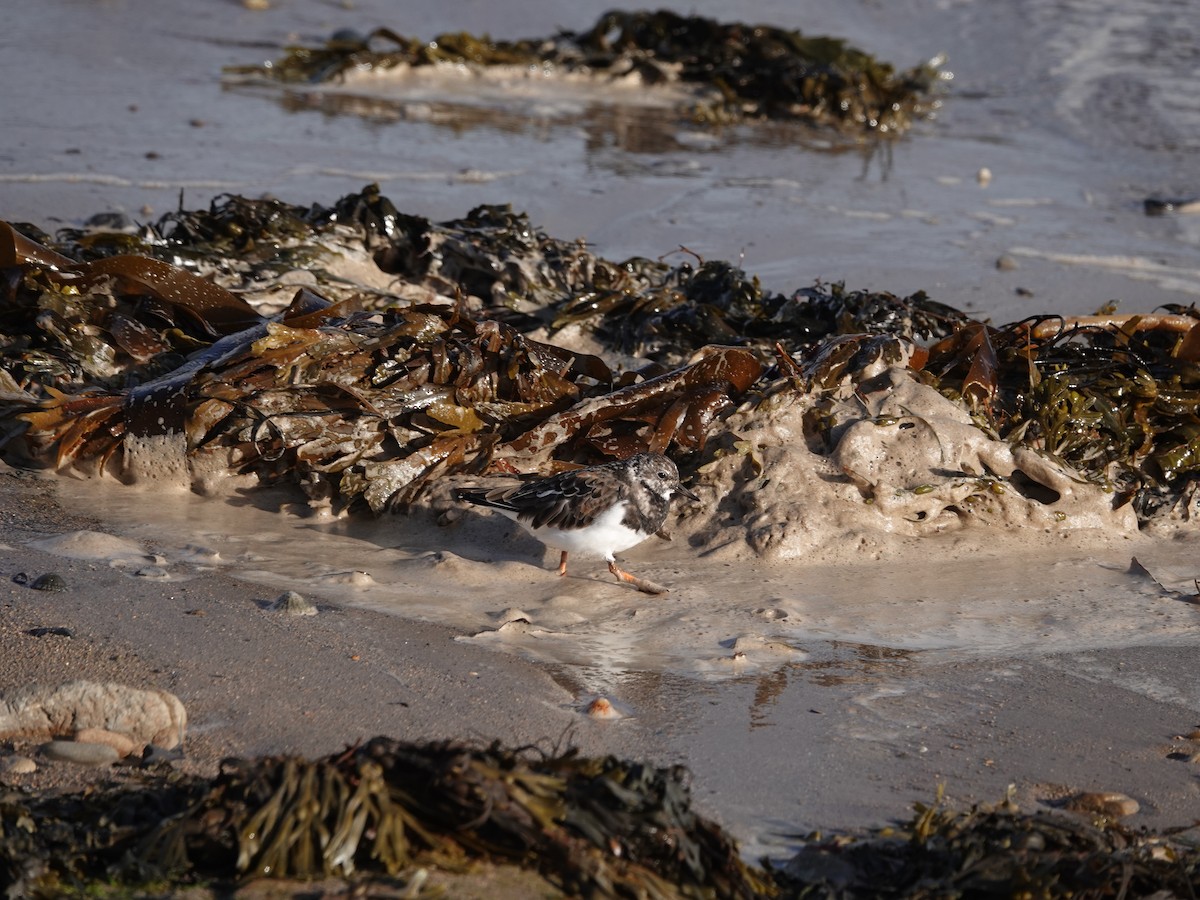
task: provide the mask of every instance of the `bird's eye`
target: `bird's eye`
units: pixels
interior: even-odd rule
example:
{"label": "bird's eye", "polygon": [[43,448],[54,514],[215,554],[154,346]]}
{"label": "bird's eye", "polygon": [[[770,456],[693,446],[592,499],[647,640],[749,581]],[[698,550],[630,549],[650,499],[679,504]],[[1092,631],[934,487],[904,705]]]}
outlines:
{"label": "bird's eye", "polygon": [[663,470],[658,473],[658,477],[665,480],[669,478],[669,474]]}

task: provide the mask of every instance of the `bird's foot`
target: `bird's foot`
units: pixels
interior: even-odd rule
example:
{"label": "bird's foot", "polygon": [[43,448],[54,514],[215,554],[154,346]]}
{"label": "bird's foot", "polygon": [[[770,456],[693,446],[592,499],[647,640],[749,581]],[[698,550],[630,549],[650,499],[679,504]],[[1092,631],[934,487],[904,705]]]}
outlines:
{"label": "bird's foot", "polygon": [[669,588],[631,574],[621,569],[613,560],[608,563],[609,570],[617,579],[635,586],[639,591],[654,595],[665,594],[669,592]]}

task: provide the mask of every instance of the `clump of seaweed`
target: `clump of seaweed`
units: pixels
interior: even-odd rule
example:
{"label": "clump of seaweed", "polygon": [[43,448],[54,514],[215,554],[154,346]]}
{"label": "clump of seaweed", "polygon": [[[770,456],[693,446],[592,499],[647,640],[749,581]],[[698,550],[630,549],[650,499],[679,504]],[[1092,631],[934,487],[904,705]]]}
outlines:
{"label": "clump of seaweed", "polygon": [[649,377],[615,375],[601,358],[532,340],[499,321],[470,317],[457,302],[398,304],[381,312],[357,311],[302,289],[287,309],[268,319],[223,287],[148,256],[119,255],[76,264],[8,228],[6,252],[17,264],[0,320],[5,415],[26,423],[29,449],[61,466],[89,459],[102,468],[112,460],[126,477],[155,477],[135,466],[148,441],[156,441],[155,468],[182,471],[255,473],[262,481],[288,480],[302,483],[315,498],[364,499],[373,510],[409,503],[430,480],[458,471],[528,471],[559,458],[584,460],[627,455],[641,448],[699,450],[723,411],[756,380],[763,367],[751,353],[735,348],[714,348],[686,365]]}
{"label": "clump of seaweed", "polygon": [[231,67],[229,74],[262,76],[290,83],[315,83],[334,79],[352,71],[452,64],[479,66],[513,66],[541,71],[566,71],[615,78],[636,76],[645,84],[683,83],[700,91],[689,116],[699,122],[726,122],[753,119],[791,120],[819,126],[878,133],[900,133],[935,107],[933,92],[939,76],[936,61],[901,72],[835,37],[806,37],[798,31],[765,25],[726,22],[664,11],[607,11],[590,29],[580,32],[563,31],[552,37],[504,41],[462,33],[443,34],[426,41],[380,27],[365,36],[339,30],[323,47],[292,47],[283,58],[262,66]]}
{"label": "clump of seaweed", "polygon": [[988,428],[1013,445],[1029,446],[1063,460],[1087,478],[1115,488],[1120,503],[1132,500],[1141,519],[1194,493],[1200,460],[1200,310],[1177,308],[1165,315],[1087,317],[1071,320],[1045,316],[996,328],[980,323],[971,324],[929,347],[923,371],[946,394],[961,397]]}
{"label": "clump of seaweed", "polygon": [[[905,297],[823,284],[776,294],[729,262],[699,259],[606,261],[580,242],[555,240],[507,206],[481,206],[461,218],[439,223],[402,213],[372,184],[326,208],[222,196],[206,210],[173,212],[133,236],[105,241],[101,232],[63,232],[57,242],[29,226],[0,226],[0,440],[56,465],[90,463],[136,480],[139,455],[151,441],[198,481],[225,471],[302,484],[314,499],[364,502],[375,511],[409,504],[446,474],[544,471],[652,450],[673,452],[687,466],[701,465],[706,445],[737,443],[724,424],[733,408],[789,391],[812,395],[811,437],[838,424],[825,415],[850,384],[896,365],[970,410],[981,429],[1012,446],[1063,460],[1080,476],[1115,492],[1115,503],[1131,502],[1142,522],[1164,515],[1190,519],[1200,493],[1200,313],[1182,308],[1145,316],[1032,319],[996,328],[918,293]],[[373,263],[377,279],[367,287],[335,275],[341,260],[354,254]],[[252,288],[298,266],[311,286],[285,283],[267,300]],[[621,370],[622,355],[651,361]]]}
{"label": "clump of seaweed", "polygon": [[811,898],[884,898],[985,897],[1095,898],[1166,896],[1188,897],[1200,890],[1200,851],[1180,833],[1156,834],[1132,829],[1110,820],[1089,821],[1046,810],[1023,814],[1010,797],[997,804],[978,805],[965,812],[944,808],[939,799],[933,804],[916,803],[914,816],[904,827],[879,829],[864,835],[811,836],[800,854],[773,870],[784,896]]}
{"label": "clump of seaweed", "polygon": [[[479,206],[460,218],[439,222],[399,212],[374,184],[327,207],[289,205],[277,200],[220,195],[206,209],[170,212],[134,235],[63,228],[55,238],[28,236],[64,256],[88,262],[115,255],[149,256],[179,266],[261,306],[268,300],[254,289],[299,267],[319,280],[322,295],[333,301],[379,310],[400,299],[459,299],[471,313],[504,322],[522,332],[543,330],[552,335],[571,325],[586,328],[608,349],[676,366],[710,343],[753,348],[766,360],[777,343],[801,353],[829,334],[884,332],[924,342],[947,336],[969,318],[919,292],[903,299],[887,292],[847,291],[843,284],[815,285],[787,295],[765,291],[758,280],[727,261],[691,259],[684,250],[678,263],[637,257],[615,262],[596,255],[583,242],[558,240],[533,226],[527,215],[502,205]],[[334,275],[339,255],[367,253],[389,283],[380,280],[372,289],[347,284]]]}
{"label": "clump of seaweed", "polygon": [[779,345],[793,352],[807,352],[823,339],[836,334],[881,333],[922,341],[944,337],[970,320],[963,313],[931,300],[923,291],[902,299],[886,292],[847,291],[843,283],[804,288],[787,295],[764,291],[757,279],[725,261],[703,261],[671,267],[642,260],[628,262],[619,281],[586,286],[560,305],[552,326],[556,330],[578,322],[592,323],[604,342],[626,353],[662,360],[685,356],[709,344],[735,345],[767,350]]}
{"label": "clump of seaweed", "polygon": [[151,879],[180,883],[191,879],[310,878],[402,873],[422,864],[457,869],[481,859],[531,868],[571,895],[665,898],[755,898],[772,894],[769,877],[740,860],[735,843],[721,828],[692,810],[686,770],[681,767],[659,768],[613,757],[587,758],[570,751],[555,755],[493,746],[481,748],[450,742],[419,744],[378,737],[361,746],[315,760],[287,757],[226,760],[213,780],[147,773],[138,787],[55,797],[6,798],[0,805],[0,890],[25,896],[43,895],[103,878],[134,886]]}
{"label": "clump of seaweed", "polygon": [[425,865],[459,872],[476,860],[526,867],[572,896],[668,898],[849,898],[1194,896],[1200,885],[1200,856],[1194,828],[1157,833],[1129,828],[1110,818],[1073,815],[1044,809],[1023,813],[1011,799],[954,811],[941,801],[917,804],[908,823],[861,832],[809,835],[797,856],[755,867],[743,861],[731,836],[692,809],[688,773],[680,766],[660,768],[624,759],[446,742],[420,744],[381,737],[316,760],[285,756],[225,760],[214,779],[179,775],[162,765],[132,773],[125,783],[71,793],[28,795],[11,792],[0,798],[0,894],[46,898],[81,892],[101,881],[111,890],[205,882],[220,888],[259,878],[284,879],[402,877]]}

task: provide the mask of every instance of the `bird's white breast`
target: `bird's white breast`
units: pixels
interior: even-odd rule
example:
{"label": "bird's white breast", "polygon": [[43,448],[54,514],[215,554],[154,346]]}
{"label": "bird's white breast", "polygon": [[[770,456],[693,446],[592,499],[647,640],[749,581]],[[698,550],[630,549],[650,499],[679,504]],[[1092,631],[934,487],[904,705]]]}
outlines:
{"label": "bird's white breast", "polygon": [[520,523],[537,538],[549,547],[574,553],[598,555],[610,561],[616,553],[642,542],[647,536],[622,524],[626,510],[626,503],[622,502],[598,516],[586,527],[575,529],[563,529],[551,526],[532,528],[524,522]]}

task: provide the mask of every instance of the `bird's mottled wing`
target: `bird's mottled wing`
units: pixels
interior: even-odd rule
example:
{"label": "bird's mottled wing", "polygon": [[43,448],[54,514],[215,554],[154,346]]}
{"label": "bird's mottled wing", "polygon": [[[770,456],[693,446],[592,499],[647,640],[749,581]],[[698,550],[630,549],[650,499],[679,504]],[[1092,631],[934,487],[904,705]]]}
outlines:
{"label": "bird's mottled wing", "polygon": [[585,470],[567,472],[523,485],[510,491],[503,499],[506,507],[517,511],[519,520],[534,528],[548,526],[565,529],[579,528],[588,524],[614,502],[624,496],[624,484],[604,466]]}

